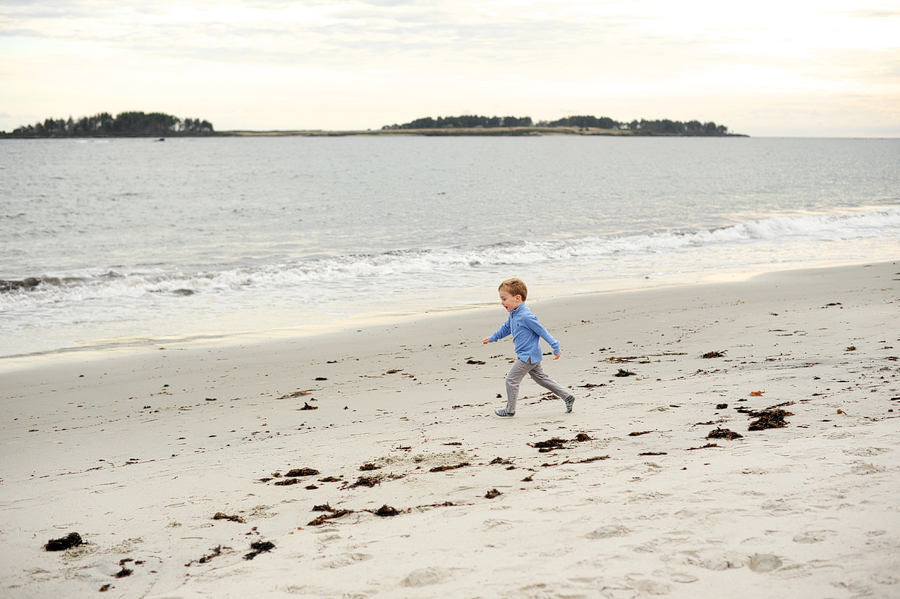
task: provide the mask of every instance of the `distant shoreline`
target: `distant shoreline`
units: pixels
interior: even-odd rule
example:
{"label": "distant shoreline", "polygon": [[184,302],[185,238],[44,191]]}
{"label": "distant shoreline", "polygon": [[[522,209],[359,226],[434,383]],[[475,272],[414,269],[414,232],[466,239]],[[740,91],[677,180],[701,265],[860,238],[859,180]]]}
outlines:
{"label": "distant shoreline", "polygon": [[243,130],[221,131],[201,134],[141,135],[78,135],[55,136],[20,135],[12,133],[0,134],[0,139],[94,139],[139,138],[163,140],[167,138],[251,137],[275,137],[290,136],[313,137],[382,136],[420,136],[451,137],[474,136],[478,137],[559,136],[603,136],[626,137],[749,137],[749,135],[728,133],[724,134],[708,134],[700,135],[684,133],[676,134],[629,130],[569,127],[501,127],[496,128],[447,128],[417,129],[333,130],[283,130],[263,131]]}
{"label": "distant shoreline", "polygon": [[682,133],[674,134],[615,129],[568,127],[508,127],[486,128],[477,127],[473,128],[390,129],[337,131],[317,130],[271,131],[259,131],[237,130],[216,132],[217,136],[261,137],[270,136],[299,136],[322,137],[359,136],[436,136],[440,137],[457,136],[542,136],[555,135],[641,137],[750,137],[744,134],[721,134],[699,135]]}

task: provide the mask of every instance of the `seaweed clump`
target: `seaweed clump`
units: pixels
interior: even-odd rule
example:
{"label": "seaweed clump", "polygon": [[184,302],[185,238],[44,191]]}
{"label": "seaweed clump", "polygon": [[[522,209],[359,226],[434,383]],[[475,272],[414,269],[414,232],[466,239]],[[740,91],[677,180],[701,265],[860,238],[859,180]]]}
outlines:
{"label": "seaweed clump", "polygon": [[449,465],[437,466],[430,469],[429,472],[441,472],[458,469],[460,468],[470,466],[469,462],[463,462],[456,465]]}
{"label": "seaweed clump", "polygon": [[284,475],[287,477],[292,477],[313,476],[321,474],[318,470],[310,468],[300,468],[298,469],[293,469],[289,471]]}
{"label": "seaweed clump", "polygon": [[245,523],[244,519],[240,516],[236,515],[228,515],[222,512],[217,512],[213,517],[214,520],[227,520],[239,523]]}
{"label": "seaweed clump", "polygon": [[354,484],[349,485],[349,488],[354,488],[362,486],[368,487],[370,488],[375,486],[381,482],[381,476],[360,476]]}
{"label": "seaweed clump", "polygon": [[51,539],[44,547],[46,551],[63,551],[73,547],[85,544],[78,532],[72,532],[64,537],[57,539]]}
{"label": "seaweed clump", "polygon": [[738,438],[742,438],[742,435],[732,431],[728,429],[724,429],[719,427],[715,429],[708,434],[707,439],[720,439],[733,440]]}
{"label": "seaweed clump", "polygon": [[558,449],[563,449],[567,440],[556,437],[543,441],[535,442],[532,446],[539,449],[540,452],[544,453]]}
{"label": "seaweed clump", "polygon": [[306,525],[310,526],[319,526],[330,520],[336,519],[352,513],[352,510],[345,510],[342,509],[338,510],[333,510],[329,513],[324,514],[318,517],[311,521]]}
{"label": "seaweed clump", "polygon": [[268,552],[275,548],[275,546],[272,542],[268,541],[258,541],[251,543],[252,551],[244,556],[244,560],[251,560],[261,553]]}
{"label": "seaweed clump", "polygon": [[390,517],[399,515],[400,511],[393,507],[385,504],[380,508],[372,513],[380,517]]}
{"label": "seaweed clump", "polygon": [[758,419],[751,423],[748,430],[753,431],[775,428],[784,428],[790,423],[786,421],[784,417],[794,415],[780,408],[778,409],[768,409],[751,413],[751,416]]}

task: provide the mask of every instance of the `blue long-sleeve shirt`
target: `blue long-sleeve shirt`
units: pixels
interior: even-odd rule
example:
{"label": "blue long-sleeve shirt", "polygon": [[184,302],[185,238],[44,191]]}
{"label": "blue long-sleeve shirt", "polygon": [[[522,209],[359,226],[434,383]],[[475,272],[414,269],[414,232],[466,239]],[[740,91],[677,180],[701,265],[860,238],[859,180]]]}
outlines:
{"label": "blue long-sleeve shirt", "polygon": [[551,347],[554,354],[558,354],[560,350],[560,343],[550,335],[546,328],[541,325],[538,319],[524,303],[510,313],[505,324],[489,338],[491,342],[495,342],[511,334],[512,335],[517,357],[525,362],[536,363],[542,360],[542,353],[540,347],[540,339],[543,338]]}

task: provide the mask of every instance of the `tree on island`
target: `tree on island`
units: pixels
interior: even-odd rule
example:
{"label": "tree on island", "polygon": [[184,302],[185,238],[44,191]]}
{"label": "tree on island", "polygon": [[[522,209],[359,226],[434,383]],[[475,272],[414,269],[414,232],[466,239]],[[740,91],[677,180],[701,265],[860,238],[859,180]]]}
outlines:
{"label": "tree on island", "polygon": [[436,119],[429,117],[419,119],[400,125],[396,124],[382,127],[383,130],[396,129],[431,129],[454,128],[487,128],[532,127],[533,123],[531,117],[517,117],[511,116],[501,117],[495,116],[491,117],[472,115],[465,115],[456,117],[440,117]]}
{"label": "tree on island", "polygon": [[649,121],[643,119],[640,121],[633,121],[627,125],[629,129],[638,133],[643,132],[657,134],[683,135],[704,136],[727,135],[728,131],[727,127],[723,125],[717,125],[713,122],[701,123],[695,120],[685,123],[678,121],[663,120]]}
{"label": "tree on island", "polygon": [[612,129],[620,129],[620,123],[608,117],[580,116],[572,116],[547,123],[543,126],[556,127],[570,127],[589,128]]}
{"label": "tree on island", "polygon": [[88,117],[83,117],[76,121],[70,117],[66,120],[49,118],[42,122],[17,128],[8,136],[19,137],[149,137],[210,135],[214,133],[213,125],[205,120],[187,118],[183,120],[164,113],[148,113],[133,111],[121,113],[115,117],[106,112]]}

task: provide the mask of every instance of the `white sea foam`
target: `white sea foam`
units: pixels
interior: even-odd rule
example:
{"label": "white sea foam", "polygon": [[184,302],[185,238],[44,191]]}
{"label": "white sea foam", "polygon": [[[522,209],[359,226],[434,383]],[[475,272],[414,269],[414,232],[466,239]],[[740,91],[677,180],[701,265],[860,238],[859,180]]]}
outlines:
{"label": "white sea foam", "polygon": [[900,209],[889,208],[829,215],[777,216],[708,231],[682,232],[666,231],[644,235],[543,240],[499,244],[476,248],[396,251],[375,255],[353,255],[308,259],[249,268],[193,273],[155,271],[86,273],[58,284],[42,284],[32,289],[0,294],[0,311],[19,310],[41,304],[79,303],[92,300],[134,299],[153,294],[185,295],[229,293],[315,287],[320,292],[329,286],[357,285],[364,281],[399,290],[420,277],[438,278],[451,285],[460,284],[475,272],[508,267],[526,266],[540,270],[543,266],[557,270],[589,267],[610,272],[625,259],[631,262],[630,271],[618,271],[614,276],[628,276],[656,270],[661,255],[701,255],[715,252],[718,260],[687,261],[680,271],[685,272],[694,263],[698,269],[740,267],[744,251],[761,243],[774,246],[768,250],[777,256],[777,245],[791,243],[813,247],[822,242],[872,238],[897,238],[900,234]]}

